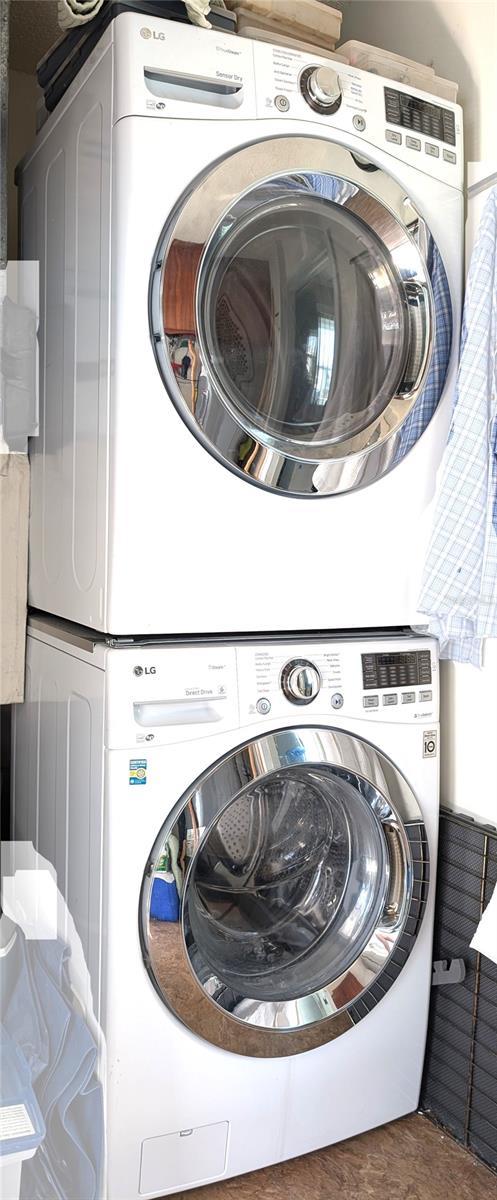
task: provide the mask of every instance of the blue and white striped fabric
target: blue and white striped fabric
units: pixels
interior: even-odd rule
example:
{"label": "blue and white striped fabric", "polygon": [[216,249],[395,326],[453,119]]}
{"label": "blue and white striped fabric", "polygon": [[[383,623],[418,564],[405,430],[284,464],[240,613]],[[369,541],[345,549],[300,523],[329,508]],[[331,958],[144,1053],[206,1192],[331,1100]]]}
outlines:
{"label": "blue and white striped fabric", "polygon": [[452,423],[441,469],[441,479],[434,524],[426,562],[419,609],[429,615],[429,629],[440,639],[441,656],[481,666],[484,638],[497,636],[497,189],[493,190],[486,203],[471,261],[466,291],[460,361]]}
{"label": "blue and white striped fabric", "polygon": [[434,310],[435,332],[433,353],[425,385],[412,410],[401,427],[394,462],[400,461],[416,443],[430,421],[436,410],[442,391],[447,372],[452,342],[452,310],[449,283],[440,254],[431,236],[428,244],[427,267],[432,289]]}
{"label": "blue and white striped fabric", "polygon": [[[393,465],[403,459],[425,430],[436,410],[442,392],[450,357],[452,341],[452,310],[449,284],[442,259],[433,238],[429,237],[426,258],[426,265],[432,288],[435,327],[434,348],[425,384],[414,406],[399,431]],[[313,192],[342,205],[358,191],[357,185],[325,173],[307,173],[305,178]],[[400,273],[404,280],[409,280],[413,273],[401,268]]]}

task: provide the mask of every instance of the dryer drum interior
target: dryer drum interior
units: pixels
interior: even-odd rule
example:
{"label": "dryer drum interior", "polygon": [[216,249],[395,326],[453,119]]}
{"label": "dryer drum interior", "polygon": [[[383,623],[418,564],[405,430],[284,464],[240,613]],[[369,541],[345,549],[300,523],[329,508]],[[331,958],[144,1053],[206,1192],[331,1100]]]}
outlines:
{"label": "dryer drum interior", "polygon": [[428,864],[425,835],[416,799],[393,765],[369,744],[335,730],[307,728],[281,731],[250,742],[222,760],[195,785],[166,822],[153,848],[142,891],[140,922],[144,958],[154,984],[165,1004],[187,1025],[208,1040],[241,1053],[268,1055],[294,1053],[329,1040],[346,1030],[380,1000],[409,956],[422,916]]}
{"label": "dryer drum interior", "polygon": [[160,238],[152,273],[150,315],[153,346],[166,390],[191,430],[219,461],[251,482],[283,494],[320,497],[369,484],[399,463],[427,426],[442,395],[451,352],[452,327],[450,291],[443,263],[426,222],[399,184],[382,169],[367,170],[348,150],[320,138],[277,138],[247,146],[211,168],[177,205]]}

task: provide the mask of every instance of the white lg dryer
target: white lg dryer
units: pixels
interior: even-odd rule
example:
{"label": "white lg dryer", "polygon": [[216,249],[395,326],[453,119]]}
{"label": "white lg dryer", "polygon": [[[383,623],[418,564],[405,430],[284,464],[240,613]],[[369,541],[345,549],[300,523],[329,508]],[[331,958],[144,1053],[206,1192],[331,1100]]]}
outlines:
{"label": "white lg dryer", "polygon": [[252,1170],[338,1141],[414,1110],[418,1102],[428,1014],[438,818],[438,678],[436,641],[404,634],[321,639],[187,643],[117,642],[44,618],[33,618],[28,635],[26,704],[16,709],[14,740],[14,832],[52,863],[86,955],[94,999],[86,1004],[101,1024],[107,1049],[102,1072],[106,1094],[107,1177],[101,1193],[110,1200],[160,1196]]}
{"label": "white lg dryer", "polygon": [[397,626],[415,621],[420,558],[452,401],[461,301],[463,147],[461,109],[390,81],[293,50],[123,12],[113,21],[42,130],[20,170],[22,254],[41,263],[41,436],[32,442],[30,604],[113,634]]}

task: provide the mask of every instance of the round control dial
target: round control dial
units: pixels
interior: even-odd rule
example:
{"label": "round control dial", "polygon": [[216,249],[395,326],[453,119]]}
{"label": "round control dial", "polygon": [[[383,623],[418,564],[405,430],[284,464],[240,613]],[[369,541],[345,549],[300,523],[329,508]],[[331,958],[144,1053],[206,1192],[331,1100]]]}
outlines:
{"label": "round control dial", "polygon": [[281,687],[288,700],[295,704],[310,704],[318,694],[321,686],[321,678],[318,670],[310,661],[302,659],[296,659],[287,663],[283,669],[281,677]]}
{"label": "round control dial", "polygon": [[313,110],[323,114],[330,115],[338,109],[342,101],[342,90],[338,73],[331,68],[326,66],[307,67],[302,74],[300,80],[301,90],[306,101]]}

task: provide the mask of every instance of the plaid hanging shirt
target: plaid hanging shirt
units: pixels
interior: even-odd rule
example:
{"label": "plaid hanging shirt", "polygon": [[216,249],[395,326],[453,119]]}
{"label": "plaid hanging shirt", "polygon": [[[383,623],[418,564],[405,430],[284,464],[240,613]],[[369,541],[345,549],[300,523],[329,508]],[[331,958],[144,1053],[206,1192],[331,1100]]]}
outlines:
{"label": "plaid hanging shirt", "polygon": [[452,422],[443,460],[433,529],[429,546],[418,608],[429,616],[429,631],[439,638],[441,656],[481,666],[484,638],[497,637],[497,189],[493,189],[486,203],[471,260],[465,300],[460,360]]}

